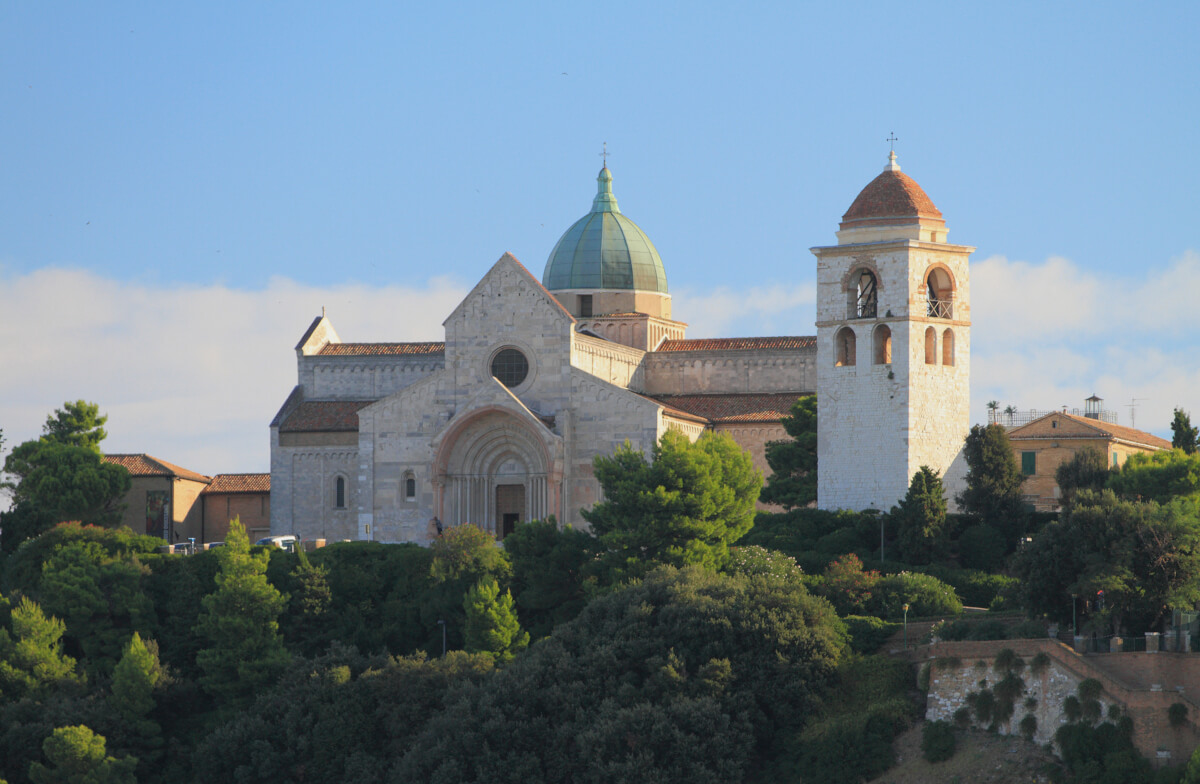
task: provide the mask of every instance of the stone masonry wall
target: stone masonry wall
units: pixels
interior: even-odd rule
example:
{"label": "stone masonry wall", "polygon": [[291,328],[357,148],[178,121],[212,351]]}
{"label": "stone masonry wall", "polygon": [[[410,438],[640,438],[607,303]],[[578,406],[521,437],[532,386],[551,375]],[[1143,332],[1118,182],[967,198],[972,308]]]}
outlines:
{"label": "stone masonry wall", "polygon": [[[1017,699],[1012,719],[996,728],[1002,734],[1019,734],[1018,724],[1028,712],[1037,718],[1036,743],[1049,743],[1059,727],[1068,722],[1062,707],[1067,697],[1077,694],[1080,682],[1091,677],[1102,684],[1102,714],[1106,719],[1109,705],[1118,705],[1133,721],[1135,743],[1144,756],[1154,759],[1165,751],[1175,763],[1187,759],[1200,742],[1195,721],[1200,717],[1200,707],[1184,686],[1183,692],[1173,686],[1200,684],[1200,656],[1164,653],[1079,655],[1052,639],[973,642],[940,642],[917,649],[917,657],[931,662],[925,719],[953,721],[955,711],[967,705],[967,694],[980,691],[980,680],[986,680],[989,689],[1003,676],[992,667],[999,651],[1008,647],[1024,659],[1025,666],[1021,673],[1027,691]],[[1188,705],[1190,722],[1179,728],[1169,726],[1168,708],[1177,701]],[[1038,653],[1046,653],[1051,663],[1040,673],[1033,673],[1029,665]],[[1038,704],[1031,712],[1024,707],[1024,699],[1032,697]],[[1160,683],[1147,683],[1157,677]]]}
{"label": "stone masonry wall", "polygon": [[650,352],[644,360],[644,388],[637,390],[650,395],[795,392],[810,392],[816,390],[815,352],[810,348],[781,350]]}

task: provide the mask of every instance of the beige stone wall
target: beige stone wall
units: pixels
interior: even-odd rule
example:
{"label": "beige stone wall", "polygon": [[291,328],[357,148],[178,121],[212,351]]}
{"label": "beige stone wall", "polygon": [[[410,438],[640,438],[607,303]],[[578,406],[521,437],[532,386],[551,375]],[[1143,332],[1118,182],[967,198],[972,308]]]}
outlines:
{"label": "beige stone wall", "polygon": [[194,481],[186,479],[177,479],[173,481],[174,495],[172,516],[174,529],[178,536],[176,542],[185,542],[190,538],[195,538],[200,542],[203,509],[199,500],[201,492],[207,487],[207,483]]}
{"label": "beige stone wall", "polygon": [[808,392],[817,390],[816,356],[812,349],[785,349],[746,351],[689,351],[648,353],[644,361],[644,389],[638,390],[650,395],[795,392]]}
{"label": "beige stone wall", "polygon": [[626,290],[566,289],[554,291],[553,295],[573,317],[580,318],[579,295],[592,295],[592,312],[597,315],[631,313],[647,314],[653,317],[667,320],[671,319],[671,295],[654,292]]}
{"label": "beige stone wall", "polygon": [[572,337],[571,354],[571,365],[615,385],[626,387],[641,387],[642,363],[645,352],[627,346],[575,333]]}

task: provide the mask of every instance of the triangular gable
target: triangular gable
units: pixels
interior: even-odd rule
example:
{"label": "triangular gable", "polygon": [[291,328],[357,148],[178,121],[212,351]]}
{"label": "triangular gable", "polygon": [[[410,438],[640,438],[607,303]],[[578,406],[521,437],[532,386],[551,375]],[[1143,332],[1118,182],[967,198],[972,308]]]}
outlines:
{"label": "triangular gable", "polygon": [[549,309],[562,316],[564,322],[574,324],[575,320],[556,298],[550,293],[533,274],[510,253],[506,251],[443,322],[443,326],[460,317],[470,308],[473,302],[489,295],[506,275],[514,275],[524,283],[529,293],[545,304]]}

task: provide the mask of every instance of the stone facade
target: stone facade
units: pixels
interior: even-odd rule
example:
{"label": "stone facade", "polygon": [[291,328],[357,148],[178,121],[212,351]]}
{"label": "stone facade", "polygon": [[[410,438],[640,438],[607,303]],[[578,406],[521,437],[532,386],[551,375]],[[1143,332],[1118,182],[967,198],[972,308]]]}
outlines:
{"label": "stone facade", "polygon": [[[887,510],[905,495],[912,475],[924,464],[941,473],[950,503],[965,483],[966,467],[961,452],[969,428],[970,312],[968,257],[974,248],[948,244],[941,216],[911,179],[901,177],[893,159],[887,170],[863,192],[844,218],[838,245],[811,249],[817,258],[818,502],[823,509]],[[883,189],[884,198],[866,214],[855,210],[874,190]]]}
{"label": "stone facade", "polygon": [[[992,668],[997,654],[1004,648],[1012,649],[1027,665],[1020,674],[1025,683],[1025,693],[1018,697],[1012,719],[996,726],[1001,734],[1019,734],[1019,723],[1028,713],[1034,716],[1038,725],[1033,740],[1040,744],[1050,743],[1056,730],[1068,721],[1063,708],[1067,697],[1077,695],[1079,684],[1087,678],[1099,681],[1103,690],[1099,699],[1105,719],[1112,704],[1133,721],[1133,741],[1143,755],[1156,760],[1185,761],[1200,742],[1200,730],[1193,720],[1180,727],[1171,726],[1167,715],[1171,705],[1178,702],[1189,707],[1189,716],[1199,715],[1200,707],[1195,695],[1200,692],[1200,656],[1160,652],[1080,655],[1053,639],[974,642],[942,642],[917,649],[917,659],[929,661],[930,667],[925,719],[953,721],[955,711],[967,706],[967,694],[981,691],[980,681],[986,680],[989,689],[1003,676]],[[1037,654],[1045,654],[1050,664],[1034,674],[1029,666]],[[1037,702],[1031,710],[1023,706],[1028,697]]]}
{"label": "stone facade", "polygon": [[[503,536],[515,521],[555,516],[561,523],[586,526],[579,512],[602,498],[592,461],[626,443],[647,453],[666,429],[675,427],[694,439],[707,429],[725,430],[753,454],[757,467],[767,472],[763,451],[767,441],[785,436],[779,420],[801,394],[811,392],[815,380],[812,340],[803,338],[696,341],[662,337],[657,351],[646,351],[588,331],[513,258],[505,254],[445,321],[446,341],[440,344],[344,344],[325,316],[318,318],[297,345],[298,384],[272,424],[271,531],[309,538],[426,542],[437,535],[437,527],[472,522]],[[528,363],[526,376],[509,388],[492,374],[498,355],[517,350]]]}

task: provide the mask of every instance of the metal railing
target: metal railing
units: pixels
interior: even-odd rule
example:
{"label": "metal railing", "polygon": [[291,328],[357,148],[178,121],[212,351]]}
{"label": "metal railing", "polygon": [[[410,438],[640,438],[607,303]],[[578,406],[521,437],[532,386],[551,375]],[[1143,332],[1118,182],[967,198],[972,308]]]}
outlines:
{"label": "metal railing", "polygon": [[1020,410],[1007,411],[1002,409],[988,410],[988,424],[995,424],[1010,428],[1021,426],[1049,414],[1061,412],[1081,417],[1094,418],[1109,424],[1118,424],[1118,416],[1116,411],[1101,410],[1097,415],[1078,408],[1068,409],[1060,409],[1050,410]]}

